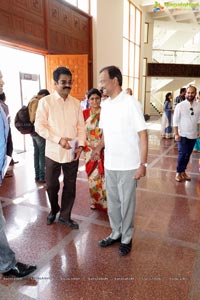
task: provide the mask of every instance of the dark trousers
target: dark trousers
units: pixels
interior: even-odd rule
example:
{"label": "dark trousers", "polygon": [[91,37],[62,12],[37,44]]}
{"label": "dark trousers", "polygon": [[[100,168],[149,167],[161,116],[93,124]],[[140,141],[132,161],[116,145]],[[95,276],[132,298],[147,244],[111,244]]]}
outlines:
{"label": "dark trousers", "polygon": [[[76,194],[76,182],[79,160],[67,163],[59,163],[52,160],[46,157],[46,175],[47,193],[48,195],[52,213],[55,214],[60,210],[60,217],[67,221],[71,219],[71,213],[75,198]],[[59,177],[62,169],[64,177],[63,182],[63,187],[61,199],[61,207],[59,207],[58,200],[58,193],[60,188]]]}
{"label": "dark trousers", "polygon": [[189,139],[185,137],[181,137],[181,139],[178,143],[178,157],[177,172],[180,173],[185,171],[187,167],[190,157],[191,154],[193,150],[196,140],[197,139]]}
{"label": "dark trousers", "polygon": [[12,157],[13,151],[13,144],[11,130],[10,126],[9,125],[9,130],[7,140],[7,145],[6,154],[11,157]]}

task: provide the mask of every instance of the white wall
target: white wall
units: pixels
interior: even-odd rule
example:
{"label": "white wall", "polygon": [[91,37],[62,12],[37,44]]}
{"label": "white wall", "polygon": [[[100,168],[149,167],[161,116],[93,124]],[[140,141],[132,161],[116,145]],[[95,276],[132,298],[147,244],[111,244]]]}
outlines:
{"label": "white wall", "polygon": [[123,61],[123,0],[92,0],[91,13],[93,16],[93,59],[94,73],[93,77],[94,87],[97,87],[98,83],[98,74],[100,69],[108,65],[117,65],[122,71]]}

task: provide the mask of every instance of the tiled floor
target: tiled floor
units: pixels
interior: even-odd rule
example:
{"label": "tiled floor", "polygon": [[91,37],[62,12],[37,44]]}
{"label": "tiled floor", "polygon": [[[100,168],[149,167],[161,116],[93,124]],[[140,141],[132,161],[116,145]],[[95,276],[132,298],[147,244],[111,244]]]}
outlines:
{"label": "tiled floor", "polygon": [[147,176],[139,181],[137,192],[137,200],[133,249],[130,255],[123,257],[118,257],[118,245],[103,249],[98,246],[98,241],[110,233],[109,223],[106,213],[89,210],[89,196],[87,183],[82,160],[80,166],[77,183],[77,196],[73,211],[73,218],[80,223],[80,230],[71,230],[60,224],[56,223],[51,226],[46,226],[46,219],[49,209],[44,186],[35,184],[34,177],[32,153],[16,155],[20,163],[14,166],[13,177],[5,179],[0,190],[0,197],[7,222],[6,230],[9,241],[19,260],[28,263],[33,263],[37,265],[37,269],[31,278],[21,280],[0,278],[0,300],[26,300],[30,299],[47,300],[125,300],[200,300],[200,174],[198,168],[198,161],[200,154],[193,154],[187,171],[193,177],[191,182],[178,183],[174,180],[176,167],[177,151],[176,145],[173,140],[160,139],[159,122],[149,121],[149,154],[148,158],[149,164]]}

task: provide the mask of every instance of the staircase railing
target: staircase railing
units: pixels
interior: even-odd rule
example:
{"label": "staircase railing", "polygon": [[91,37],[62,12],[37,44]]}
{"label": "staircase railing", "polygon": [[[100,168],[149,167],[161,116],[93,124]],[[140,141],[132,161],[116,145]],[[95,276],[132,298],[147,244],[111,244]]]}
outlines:
{"label": "staircase railing", "polygon": [[159,100],[161,99],[156,98],[152,93],[151,96],[150,101],[151,105],[152,105],[156,108],[159,113],[162,114],[163,110],[163,103]]}

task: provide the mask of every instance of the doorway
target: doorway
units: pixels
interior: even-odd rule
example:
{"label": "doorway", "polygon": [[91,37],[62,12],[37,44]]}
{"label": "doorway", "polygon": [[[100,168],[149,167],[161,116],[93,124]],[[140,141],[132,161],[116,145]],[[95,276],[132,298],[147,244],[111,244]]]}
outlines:
{"label": "doorway", "polygon": [[[45,71],[45,59],[44,55],[38,54],[9,47],[0,44],[0,58],[1,56],[0,69],[3,76],[3,80],[5,83],[3,89],[6,96],[6,102],[9,108],[11,119],[11,127],[14,150],[17,154],[24,151],[33,150],[32,141],[31,137],[28,135],[24,136],[19,132],[16,129],[14,125],[14,120],[16,113],[21,107],[23,102],[26,106],[27,104],[33,96],[37,94],[40,88],[46,88]],[[31,76],[28,75],[36,75],[38,76],[36,81],[32,80],[26,80]],[[25,79],[26,75],[21,74],[27,74],[27,78]],[[35,77],[30,77],[32,79]]]}

